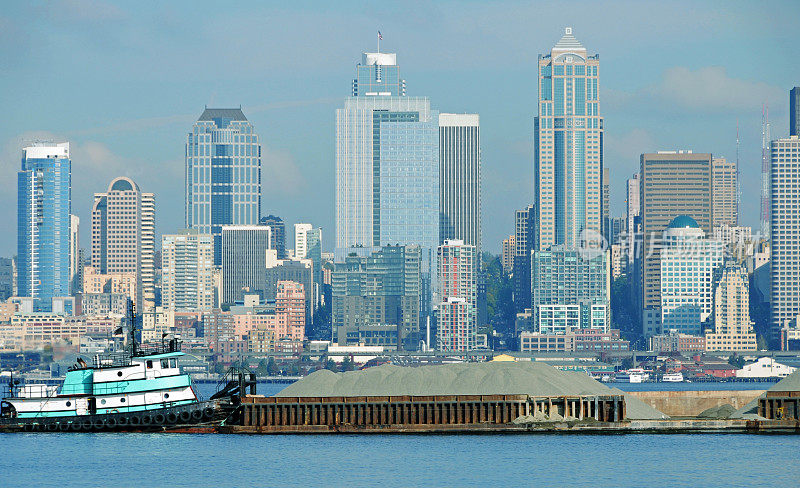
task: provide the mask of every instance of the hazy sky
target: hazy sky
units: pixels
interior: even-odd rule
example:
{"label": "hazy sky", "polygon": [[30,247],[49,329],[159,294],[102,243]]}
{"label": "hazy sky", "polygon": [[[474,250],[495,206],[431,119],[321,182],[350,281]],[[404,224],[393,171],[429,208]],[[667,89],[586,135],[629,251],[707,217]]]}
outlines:
{"label": "hazy sky", "polygon": [[98,0],[68,0],[51,2],[9,2],[0,12],[0,96],[4,113],[0,123],[0,228],[9,229],[0,239],[0,256],[16,253],[16,179],[22,146],[36,139],[68,140],[72,145],[73,212],[81,217],[82,247],[87,248],[92,193],[105,190],[112,177],[128,175],[157,197],[157,233],[171,233],[183,227],[183,179],[185,135],[205,107],[241,106],[261,137],[263,148],[264,214],[280,214],[289,225],[302,220],[322,227],[325,249],[334,243],[335,110],[349,93],[361,51],[375,51],[377,29],[383,33],[382,51],[395,52],[411,96],[429,96],[433,107],[444,112],[477,112],[481,118],[483,165],[483,247],[497,253],[502,238],[513,231],[513,211],[532,201],[532,129],[536,103],[536,60],[556,43],[567,25],[591,53],[600,53],[600,108],[605,120],[605,162],[612,172],[612,214],[624,215],[624,180],[638,169],[639,153],[666,149],[687,149],[735,158],[737,120],[740,134],[741,219],[746,226],[759,224],[761,105],[768,102],[773,138],[788,135],[788,89],[800,83],[798,58],[800,2],[663,2],[415,2],[106,2]]}

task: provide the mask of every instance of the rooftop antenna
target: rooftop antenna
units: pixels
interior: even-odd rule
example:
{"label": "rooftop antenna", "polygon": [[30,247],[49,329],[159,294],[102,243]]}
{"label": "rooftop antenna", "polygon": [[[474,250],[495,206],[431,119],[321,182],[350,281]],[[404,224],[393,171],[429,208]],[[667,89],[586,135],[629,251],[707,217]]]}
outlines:
{"label": "rooftop antenna", "polygon": [[382,35],[379,29],[377,32],[377,53],[380,54],[380,42],[382,39]]}

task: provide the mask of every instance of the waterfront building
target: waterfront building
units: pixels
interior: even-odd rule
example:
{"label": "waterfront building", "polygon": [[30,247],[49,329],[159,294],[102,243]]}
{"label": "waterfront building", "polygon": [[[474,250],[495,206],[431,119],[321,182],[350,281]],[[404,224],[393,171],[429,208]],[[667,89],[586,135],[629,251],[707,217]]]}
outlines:
{"label": "waterfront building", "polygon": [[669,330],[664,333],[652,336],[648,339],[650,344],[649,350],[658,353],[693,353],[704,352],[706,349],[705,336],[691,335],[679,332],[673,330]]}
{"label": "waterfront building", "polygon": [[531,254],[534,248],[534,244],[536,229],[535,221],[536,217],[536,208],[533,204],[515,212],[515,249],[513,273],[515,311],[520,312],[531,307]]}
{"label": "waterfront building", "polygon": [[132,273],[137,277],[137,296],[133,299],[139,311],[149,311],[155,304],[154,240],[155,236],[155,194],[142,192],[134,181],[126,177],[113,178],[105,193],[95,193],[92,209],[91,262],[96,271],[101,274]]}
{"label": "waterfront building", "polygon": [[441,243],[453,239],[461,240],[465,243],[476,247],[477,255],[480,256],[481,242],[481,160],[479,114],[451,114],[441,113],[439,117],[439,191],[440,225],[439,238]]}
{"label": "waterfront building", "polygon": [[222,263],[222,227],[226,225],[254,225],[259,224],[262,192],[261,157],[261,147],[253,126],[247,119],[240,108],[226,109],[211,109],[206,107],[188,135],[186,140],[185,189],[185,228],[197,229],[201,234],[211,234],[214,238],[214,264],[219,267]]}
{"label": "waterfront building", "polygon": [[437,326],[437,350],[446,352],[455,351],[463,352],[476,349],[477,321],[477,273],[478,259],[475,245],[466,244],[461,240],[448,240],[438,247],[437,255],[438,281],[441,293]]}
{"label": "waterfront building", "polygon": [[209,234],[201,234],[194,230],[187,230],[177,234],[167,234],[162,236],[161,267],[161,286],[162,304],[164,309],[179,312],[201,311],[213,308],[215,304],[215,293],[213,269],[213,258],[214,254],[213,237]]}
{"label": "waterfront building", "polygon": [[712,172],[713,186],[712,190],[713,222],[714,227],[723,225],[738,226],[738,169],[735,161],[729,161],[723,157],[716,157],[712,159]]}
{"label": "waterfront building", "polygon": [[155,343],[164,340],[165,336],[175,332],[174,325],[174,310],[164,308],[159,306],[145,312],[141,314],[142,318],[141,340],[144,344],[148,342]]}
{"label": "waterfront building", "polygon": [[746,269],[740,265],[730,265],[724,267],[714,289],[714,329],[705,334],[707,351],[757,351],[756,335],[753,328],[754,324],[750,319],[749,304],[749,277]]}
{"label": "waterfront building", "polygon": [[576,329],[564,334],[554,334],[523,331],[519,335],[520,352],[532,353],[553,352],[595,352],[599,353],[628,351],[630,347],[629,341],[623,340],[618,329],[612,329],[607,332],[595,329]]}
{"label": "waterfront building", "polygon": [[796,185],[800,178],[800,165],[797,164],[800,157],[800,136],[790,136],[789,138],[773,140],[770,145],[771,163],[770,178],[771,200],[770,198],[771,212],[770,228],[771,234],[771,325],[772,341],[778,341],[781,329],[800,314],[800,243],[800,194]]}
{"label": "waterfront building", "polygon": [[635,245],[639,264],[637,268],[639,288],[637,302],[641,306],[643,334],[649,336],[661,333],[661,300],[660,251],[663,238],[662,233],[676,217],[683,215],[693,218],[706,235],[712,235],[712,156],[708,153],[694,153],[690,151],[662,151],[657,153],[642,154],[640,158],[640,211],[642,238]]}
{"label": "waterfront building", "polygon": [[21,168],[18,174],[18,205],[17,248],[18,296],[32,298],[34,310],[45,312],[51,311],[53,298],[69,296],[70,292],[71,165],[69,142],[54,144],[41,143],[23,148]]}
{"label": "waterfront building", "polygon": [[506,275],[511,275],[514,268],[514,258],[516,250],[515,237],[513,234],[502,241],[502,264],[503,270]]}
{"label": "waterfront building", "polygon": [[610,329],[610,251],[578,251],[559,244],[547,250],[534,250],[532,255],[531,278],[534,330],[539,332],[563,334],[575,329],[595,329],[606,331]]}
{"label": "waterfront building", "polygon": [[202,313],[201,327],[203,332],[203,339],[206,346],[213,352],[218,354],[221,348],[221,344],[235,339],[235,327],[234,316],[232,313],[223,311],[216,308]]}
{"label": "waterfront building", "polygon": [[285,225],[283,221],[279,216],[269,215],[260,219],[260,225],[270,226],[272,245],[277,252],[277,260],[286,259],[286,251],[285,242],[286,236]]}
{"label": "waterfront building", "polygon": [[660,253],[661,299],[661,327],[665,330],[671,330],[690,335],[701,335],[704,323],[713,317],[714,311],[714,281],[723,262],[722,242],[705,239],[706,235],[695,220],[687,216],[679,216],[672,221],[664,232],[664,246]]}
{"label": "waterfront building", "polygon": [[395,54],[379,53],[364,53],[353,84],[353,96],[345,99],[344,107],[336,110],[336,242],[337,256],[340,260],[355,246],[370,248],[397,244],[421,246],[424,255],[423,270],[429,278],[433,267],[434,252],[439,242],[439,142],[438,113],[431,109],[427,97],[405,97],[405,83],[400,79]]}
{"label": "waterfront building", "polygon": [[355,249],[341,262],[337,262],[331,276],[332,296],[332,341],[342,345],[351,345],[358,342],[360,327],[376,325],[396,325],[397,342],[392,346],[403,349],[416,349],[420,339],[420,311],[422,307],[422,249],[418,246],[385,246],[377,250],[359,255]]}
{"label": "waterfront building", "polygon": [[789,136],[800,136],[800,87],[795,87],[790,90],[790,106],[789,111],[790,125]]}
{"label": "waterfront building", "polygon": [[572,34],[572,29],[567,27],[565,33],[548,54],[538,56],[538,113],[534,121],[534,129],[536,216],[536,241],[533,248],[544,250],[554,245],[564,245],[570,249],[578,248],[586,232],[602,233],[603,219],[602,177],[603,173],[603,121],[599,109],[599,55],[589,55],[586,49]]}
{"label": "waterfront building", "polygon": [[243,299],[244,294],[257,294],[263,298],[265,292],[265,273],[267,261],[267,250],[271,248],[271,236],[269,227],[257,225],[227,225],[222,227],[222,303],[230,305],[237,301]]}

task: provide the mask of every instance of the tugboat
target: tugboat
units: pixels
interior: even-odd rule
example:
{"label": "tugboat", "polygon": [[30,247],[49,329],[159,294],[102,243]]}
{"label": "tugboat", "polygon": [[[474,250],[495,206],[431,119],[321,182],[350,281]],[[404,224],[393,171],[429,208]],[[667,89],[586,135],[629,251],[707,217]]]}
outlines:
{"label": "tugboat", "polygon": [[190,376],[182,373],[178,366],[178,359],[185,354],[180,351],[180,340],[172,339],[165,343],[140,345],[136,340],[136,319],[132,302],[129,306],[130,343],[124,352],[94,356],[91,366],[80,358],[66,374],[63,384],[58,386],[20,384],[18,379],[11,378],[8,385],[8,394],[0,403],[0,431],[200,431],[213,428],[235,411],[238,404],[239,393],[243,394],[246,386],[255,389],[255,376],[238,373],[238,381],[233,381],[207,401],[201,401],[195,391]]}

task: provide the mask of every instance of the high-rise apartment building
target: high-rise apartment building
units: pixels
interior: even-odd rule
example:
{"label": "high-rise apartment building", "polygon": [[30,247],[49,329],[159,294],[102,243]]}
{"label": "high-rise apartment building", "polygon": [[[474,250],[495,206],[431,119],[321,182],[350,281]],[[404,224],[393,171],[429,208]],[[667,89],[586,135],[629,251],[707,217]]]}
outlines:
{"label": "high-rise apartment building", "polygon": [[504,273],[508,275],[512,273],[514,268],[514,259],[516,251],[515,239],[515,235],[511,235],[502,241],[502,265]]}
{"label": "high-rise apartment building", "polygon": [[424,271],[429,274],[433,268],[433,254],[439,243],[439,143],[438,112],[431,110],[428,98],[405,96],[405,83],[400,79],[395,54],[365,53],[354,81],[353,96],[346,99],[343,108],[336,111],[336,250],[341,258],[352,246],[375,247],[399,244],[420,245],[425,255]]}
{"label": "high-rise apartment building", "polygon": [[790,136],[800,136],[800,87],[795,87],[790,90],[790,105],[789,109],[790,123]]}
{"label": "high-rise apartment building", "polygon": [[790,136],[789,138],[773,140],[770,145],[771,163],[770,177],[771,203],[771,321],[772,341],[778,341],[781,329],[797,319],[800,314],[800,232],[800,192],[797,187],[800,176],[800,136]]}
{"label": "high-rise apartment building", "polygon": [[750,317],[749,306],[749,278],[747,269],[739,265],[730,265],[723,268],[719,279],[715,286],[714,293],[714,330],[705,334],[707,351],[757,351],[757,340]]}
{"label": "high-rise apartment building", "polygon": [[272,247],[277,251],[277,259],[281,260],[286,258],[286,252],[285,241],[286,237],[284,221],[280,217],[271,215],[260,218],[260,225],[265,225],[271,228]]}
{"label": "high-rise apartment building", "polygon": [[289,281],[302,284],[305,291],[305,300],[306,316],[310,322],[313,320],[314,305],[313,300],[313,294],[309,291],[314,289],[313,272],[313,262],[309,259],[294,259],[272,260],[268,259],[265,277],[265,294],[263,298],[267,300],[271,300],[276,298],[277,284],[282,281]]}
{"label": "high-rise apartment building", "polygon": [[723,247],[722,242],[706,239],[706,234],[692,217],[678,216],[671,222],[663,233],[664,242],[660,254],[661,298],[660,311],[662,332],[672,331],[692,335],[702,335],[703,325],[714,315],[714,283],[718,272],[723,263]]}
{"label": "high-rise apartment building", "polygon": [[515,211],[515,250],[513,270],[514,288],[514,301],[516,312],[522,312],[531,306],[531,253],[534,248],[536,209],[535,205],[530,205],[524,209]]}
{"label": "high-rise apartment building", "polygon": [[713,212],[713,228],[725,224],[731,226],[738,226],[738,169],[735,161],[729,161],[723,157],[716,157],[712,159],[712,170],[713,186],[712,190]]}
{"label": "high-rise apartment building", "polygon": [[639,264],[636,270],[640,273],[641,293],[642,320],[644,336],[650,336],[661,333],[661,294],[660,255],[664,229],[677,217],[685,215],[693,218],[706,235],[712,235],[713,212],[712,189],[712,156],[708,153],[693,153],[689,151],[662,151],[664,152],[642,154],[640,158],[640,213],[642,236],[636,247]]}
{"label": "high-rise apartment building", "polygon": [[213,237],[209,234],[200,234],[195,230],[188,230],[178,234],[163,235],[162,240],[161,259],[162,257],[161,276],[162,305],[165,309],[177,312],[203,311],[213,309],[215,302],[215,291],[213,275]]}
{"label": "high-rise apartment building", "polygon": [[53,298],[69,296],[70,290],[71,162],[68,142],[55,144],[37,144],[23,148],[21,168],[18,174],[18,221],[17,236],[18,296],[32,298],[35,311],[51,312]]}
{"label": "high-rise apartment building", "polygon": [[481,242],[481,159],[479,114],[449,114],[441,113],[439,117],[439,173],[440,243],[452,239],[462,240],[467,244],[475,246],[480,256]]}
{"label": "high-rise apartment building", "polygon": [[215,246],[215,265],[219,266],[222,262],[221,247],[222,225],[255,225],[259,223],[262,191],[261,168],[261,147],[253,126],[246,118],[241,109],[212,109],[206,108],[187,137],[185,156],[185,216],[186,228],[197,229],[200,233],[213,235]]}
{"label": "high-rise apartment building", "polygon": [[155,305],[154,235],[155,229],[155,211],[154,194],[142,192],[134,181],[126,177],[118,177],[111,181],[105,193],[95,193],[92,210],[91,257],[92,266],[101,274],[132,273],[136,275],[138,280],[137,289],[139,293],[135,300],[138,311],[150,311]]}
{"label": "high-rise apartment building", "polygon": [[9,297],[14,296],[14,264],[12,258],[0,258],[0,301],[6,301]]}
{"label": "high-rise apartment building", "polygon": [[584,252],[560,246],[552,246],[547,250],[533,250],[531,269],[532,293],[531,306],[535,331],[553,334],[566,334],[575,329],[599,329],[607,332],[610,328],[610,251],[606,250],[588,251]]}
{"label": "high-rise apartment building", "polygon": [[269,227],[257,225],[222,226],[222,298],[221,303],[230,305],[239,300],[243,300],[245,294],[257,294],[263,298],[265,294],[265,278],[267,263],[267,251],[271,246],[271,236]]}
{"label": "high-rise apartment building", "polygon": [[295,340],[302,340],[305,336],[306,319],[305,306],[305,297],[306,291],[303,284],[289,281],[281,281],[277,283],[275,313],[277,321],[285,321],[285,326],[289,337]]}
{"label": "high-rise apartment building", "polygon": [[332,276],[332,339],[341,345],[365,342],[415,350],[419,342],[420,313],[422,300],[422,252],[420,246],[386,246],[361,257],[354,252],[347,256],[344,261],[336,263]]}
{"label": "high-rise apartment building", "polygon": [[599,55],[591,55],[572,34],[572,28],[566,28],[565,34],[548,54],[538,56],[538,114],[534,122],[535,186],[537,221],[535,249],[546,249],[551,246],[563,244],[570,248],[579,247],[585,232],[602,233],[603,213],[602,179],[603,167],[603,121],[599,109]]}
{"label": "high-rise apartment building", "polygon": [[477,272],[478,260],[475,246],[465,243],[461,240],[448,240],[438,247],[437,257],[438,279],[440,286],[440,302],[438,306],[439,312],[437,326],[437,349],[441,351],[468,351],[476,349],[477,327]]}

